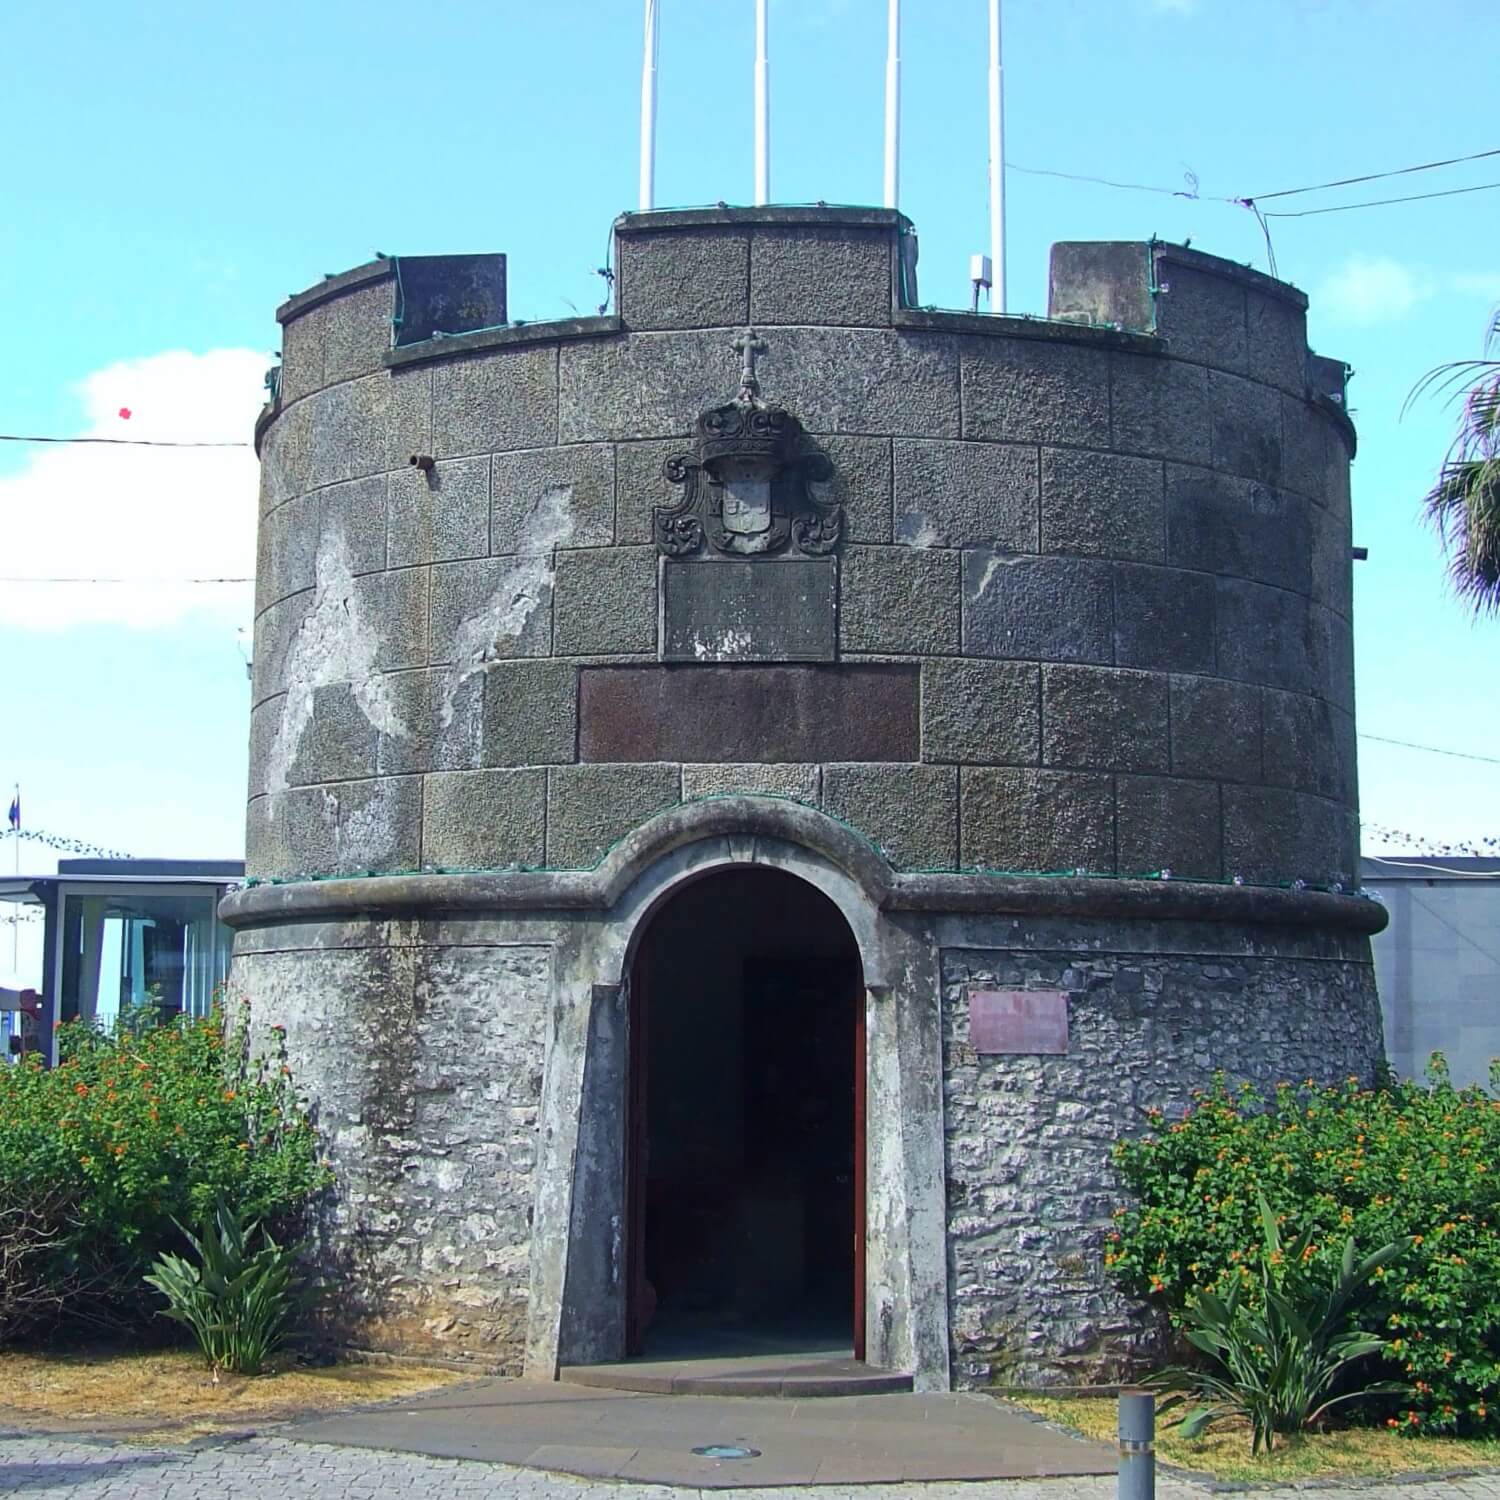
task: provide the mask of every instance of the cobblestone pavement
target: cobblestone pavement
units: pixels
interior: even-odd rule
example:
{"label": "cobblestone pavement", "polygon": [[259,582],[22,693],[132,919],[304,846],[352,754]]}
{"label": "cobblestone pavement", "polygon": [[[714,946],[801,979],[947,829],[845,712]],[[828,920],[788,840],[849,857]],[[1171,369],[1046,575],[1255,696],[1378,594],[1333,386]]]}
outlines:
{"label": "cobblestone pavement", "polygon": [[[711,1500],[719,1493],[745,1500],[811,1500],[804,1489],[746,1489],[727,1492],[594,1482],[508,1466],[300,1443],[271,1436],[194,1448],[146,1448],[46,1437],[0,1439],[0,1494],[55,1500],[215,1500],[253,1494],[260,1500],[377,1500],[389,1496],[410,1500],[475,1500],[513,1496],[518,1500]],[[1113,1478],[886,1485],[864,1489],[882,1500],[1113,1500]],[[1359,1483],[1254,1490],[1256,1500],[1312,1495],[1357,1497],[1361,1500],[1500,1500],[1500,1474],[1420,1483]],[[1186,1500],[1209,1493],[1206,1487],[1162,1477],[1156,1486],[1160,1500]],[[860,1492],[858,1487],[819,1486],[814,1500],[841,1500]]]}

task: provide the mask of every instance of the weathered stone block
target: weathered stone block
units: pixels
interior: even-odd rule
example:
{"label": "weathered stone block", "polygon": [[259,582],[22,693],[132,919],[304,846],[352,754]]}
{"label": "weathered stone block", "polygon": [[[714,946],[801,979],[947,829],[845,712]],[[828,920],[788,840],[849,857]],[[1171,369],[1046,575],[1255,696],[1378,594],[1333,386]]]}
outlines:
{"label": "weathered stone block", "polygon": [[251,806],[247,832],[247,871],[263,877],[287,877],[310,874],[347,874],[409,870],[417,866],[420,853],[421,813],[421,778],[397,777],[342,782],[329,786],[294,788],[256,800]]}
{"label": "weathered stone block", "polygon": [[741,794],[785,797],[814,806],[818,806],[821,769],[818,765],[784,764],[759,764],[737,765],[712,764],[708,765],[683,765],[683,801],[697,798]]}
{"label": "weathered stone block", "polygon": [[983,551],[963,553],[963,649],[965,654],[1000,658],[1055,659],[1109,663],[1112,659],[1112,590],[1109,564],[1095,560],[1014,556]]}
{"label": "weathered stone block", "polygon": [[1173,676],[1170,681],[1171,742],[1171,769],[1177,774],[1256,783],[1262,779],[1262,690],[1249,685],[1203,676]]}
{"label": "weathered stone block", "polygon": [[553,649],[557,655],[570,655],[654,652],[657,645],[657,553],[650,547],[588,549],[561,553],[557,556]]}
{"label": "weathered stone block", "polygon": [[835,558],[786,557],[768,561],[709,558],[698,560],[663,559],[660,564],[662,660],[685,662],[833,661],[837,654],[837,564]]}
{"label": "weathered stone block", "polygon": [[433,773],[424,778],[423,831],[423,863],[444,867],[492,869],[518,865],[540,865],[544,859],[547,772],[542,769],[484,770]]}
{"label": "weathered stone block", "polygon": [[312,443],[312,409],[310,403],[298,402],[288,406],[284,404],[262,435],[259,455],[261,467],[260,507],[262,516],[293,496],[305,493],[311,485]]}
{"label": "weathered stone block", "polygon": [[1339,504],[1340,496],[1347,497],[1349,457],[1341,437],[1335,433],[1331,420],[1306,400],[1287,396],[1282,399],[1284,453],[1283,474],[1286,487],[1324,507],[1332,508],[1336,513],[1348,517],[1348,506]]}
{"label": "weathered stone block", "polygon": [[1214,581],[1203,576],[1174,569],[1123,563],[1114,566],[1114,659],[1118,665],[1171,671],[1206,672],[1214,670],[1215,610]]}
{"label": "weathered stone block", "polygon": [[1308,504],[1298,497],[1251,480],[1210,470],[1167,465],[1168,562],[1181,567],[1251,579],[1306,594],[1310,586]]}
{"label": "weathered stone block", "polygon": [[1213,429],[1213,466],[1221,471],[1241,475],[1275,488],[1281,484],[1283,469],[1281,411],[1282,397],[1278,392],[1260,384],[1214,370],[1208,377]]}
{"label": "weathered stone block", "polygon": [[1349,818],[1338,804],[1289,789],[1228,786],[1223,787],[1224,835],[1224,862],[1227,875],[1240,874],[1248,881],[1271,882],[1305,879],[1312,883],[1353,880]]}
{"label": "weathered stone block", "polygon": [[1351,717],[1321,698],[1263,688],[1264,756],[1264,780],[1272,785],[1290,787],[1343,801],[1351,800],[1354,788],[1345,782],[1347,750],[1343,742]]}
{"label": "weathered stone block", "polygon": [[823,798],[825,810],[855,827],[883,849],[895,867],[907,869],[952,869],[957,862],[958,796],[958,773],[955,767],[911,765],[870,765],[826,764],[823,771]]}
{"label": "weathered stone block", "polygon": [[1114,869],[1115,810],[1112,778],[1107,775],[1022,768],[963,767],[962,774],[962,866],[1014,871],[1052,871],[1082,869],[1106,873]]}
{"label": "weathered stone block", "polygon": [[756,228],[750,250],[750,322],[757,325],[783,324],[885,326],[891,323],[893,235],[889,228],[762,226]]}
{"label": "weathered stone block", "polygon": [[484,452],[541,447],[557,442],[558,406],[557,349],[549,346],[521,346],[495,350],[483,355],[436,365],[432,369],[433,455],[438,458]]}
{"label": "weathered stone block", "polygon": [[1315,623],[1308,612],[1314,608],[1302,596],[1248,581],[1219,578],[1216,587],[1216,654],[1219,673],[1230,677],[1299,692],[1312,691],[1314,684]]}
{"label": "weathered stone block", "polygon": [[263,607],[313,586],[314,566],[319,537],[319,498],[314,494],[290,499],[266,516],[261,523],[261,539],[266,551],[264,568],[258,567],[257,586],[263,597]]}
{"label": "weathered stone block", "polygon": [[387,566],[387,481],[382,474],[328,487],[318,494],[319,547],[331,542],[340,548],[352,574],[357,575],[384,570]]}
{"label": "weathered stone block", "polygon": [[1041,449],[1041,538],[1044,551],[1122,558],[1151,562],[1163,560],[1165,541],[1163,466],[1159,461],[1072,449]]}
{"label": "weathered stone block", "polygon": [[907,547],[852,546],[843,555],[840,600],[840,645],[845,652],[940,653],[958,651],[960,636],[959,578],[961,557],[957,552],[925,551]]}
{"label": "weathered stone block", "polygon": [[1244,289],[1230,280],[1168,259],[1159,252],[1157,266],[1159,293],[1156,302],[1157,332],[1164,337],[1173,356],[1207,364],[1222,370],[1243,373],[1247,367],[1247,343]]}
{"label": "weathered stone block", "polygon": [[765,399],[784,404],[799,416],[808,431],[829,434],[878,432],[898,436],[955,438],[959,436],[958,356],[954,340],[944,335],[864,329],[797,328],[773,329],[764,335],[768,348],[759,365]]}
{"label": "weathered stone block", "polygon": [[352,622],[344,628],[358,632],[369,631],[376,639],[372,667],[383,672],[426,665],[428,658],[429,580],[425,569],[410,569],[384,573],[367,574],[353,579],[353,593],[345,600],[338,599],[339,580],[334,579],[326,589],[321,582],[317,592],[319,610],[336,617],[341,610],[345,620]]}
{"label": "weathered stone block", "polygon": [[1208,464],[1211,457],[1211,425],[1209,413],[1207,369],[1172,358],[1116,352],[1112,357],[1111,398],[1112,446],[1118,451],[1164,457],[1175,461]]}
{"label": "weathered stone block", "polygon": [[572,443],[690,436],[699,411],[731,398],[737,387],[739,363],[726,332],[656,333],[564,343],[559,353],[559,398],[558,443]]}
{"label": "weathered stone block", "polygon": [[889,543],[892,539],[892,442],[886,438],[842,435],[812,436],[811,445],[826,455],[834,467],[830,480],[809,486],[813,494],[821,503],[843,505],[845,517],[844,540],[851,542]]}
{"label": "weathered stone block", "polygon": [[1175,877],[1217,879],[1222,875],[1222,837],[1219,787],[1210,782],[1188,781],[1173,777],[1119,776],[1116,783],[1119,873],[1128,876],[1170,870]]}
{"label": "weathered stone block", "polygon": [[480,764],[482,674],[467,673],[454,666],[384,674],[379,691],[388,713],[380,734],[377,758],[378,775],[391,775],[426,771],[477,769]]}
{"label": "weathered stone block", "polygon": [[624,544],[653,542],[653,516],[655,508],[677,504],[682,498],[682,488],[669,482],[664,476],[663,465],[669,457],[690,452],[690,440],[680,438],[615,444],[615,541]]}
{"label": "weathered stone block", "polygon": [[312,691],[312,714],[298,738],[287,778],[292,786],[357,779],[375,774],[377,730],[358,702],[352,684],[344,682],[319,686]]}
{"label": "weathered stone block", "polygon": [[1308,603],[1307,612],[1311,689],[1348,713],[1354,710],[1354,668],[1352,627],[1349,620],[1315,603]]}
{"label": "weathered stone block", "polygon": [[311,590],[305,590],[269,606],[255,621],[252,663],[252,707],[285,690],[287,659],[309,610],[313,596]]}
{"label": "weathered stone block", "polygon": [[326,303],[307,309],[283,325],[281,331],[281,353],[280,399],[284,409],[324,384],[324,323]]}
{"label": "weathered stone block", "polygon": [[579,758],[584,761],[615,762],[761,763],[842,761],[916,761],[919,743],[918,668],[904,664],[846,663],[835,666],[696,666],[654,665],[582,668],[579,689]]}
{"label": "weathered stone block", "polygon": [[609,546],[614,538],[615,471],[613,449],[608,445],[584,445],[496,454],[492,462],[492,496],[491,549],[498,553],[538,551],[537,539],[543,532],[553,545],[576,548]]}
{"label": "weathered stone block", "polygon": [[1308,516],[1308,529],[1311,541],[1312,598],[1345,619],[1352,617],[1354,564],[1352,552],[1353,541],[1347,514],[1313,507]]}
{"label": "weathered stone block", "polygon": [[483,676],[481,755],[484,766],[541,765],[573,762],[576,758],[577,724],[577,670],[571,663],[553,660],[519,660],[493,665]]}
{"label": "weathered stone block", "polygon": [[474,666],[490,660],[518,656],[544,656],[550,654],[552,632],[551,609],[554,580],[554,558],[541,553],[518,557],[499,557],[437,565],[432,568],[432,660]]}
{"label": "weathered stone block", "polygon": [[411,454],[430,451],[429,403],[430,379],[427,371],[377,373],[326,388],[306,399],[308,429],[307,486],[317,487],[384,472],[407,464]]}
{"label": "weathered stone block", "polygon": [[1247,375],[1298,397],[1303,395],[1307,386],[1307,357],[1306,309],[1282,297],[1247,291]]}
{"label": "weathered stone block", "polygon": [[598,765],[555,767],[548,774],[547,864],[556,868],[592,868],[614,842],[650,817],[679,801],[681,783],[680,768],[674,765]]}
{"label": "weathered stone block", "polygon": [[1039,548],[1038,519],[1038,454],[1035,446],[899,440],[894,445],[895,534],[899,541],[920,547],[993,547],[1008,551],[1036,552]]}
{"label": "weathered stone block", "polygon": [[488,457],[439,462],[429,475],[410,465],[389,475],[386,543],[391,567],[452,561],[485,556],[490,550],[490,497]]}
{"label": "weathered stone block", "polygon": [[953,762],[977,764],[1037,764],[1040,753],[1040,669],[1033,664],[948,658],[924,660],[921,670],[922,701],[921,708],[922,759],[927,762]]}
{"label": "weathered stone block", "polygon": [[961,362],[962,406],[962,436],[975,439],[1070,444],[1108,448],[1110,428],[1109,393],[1109,351],[1072,344],[986,337],[963,340]]}
{"label": "weathered stone block", "polygon": [[1168,681],[1164,675],[1096,667],[1049,664],[1042,667],[1042,761],[1048,766],[1148,771],[1168,769]]}
{"label": "weathered stone block", "polygon": [[750,231],[689,228],[674,232],[656,232],[643,236],[627,234],[617,237],[619,310],[627,327],[634,330],[741,327],[753,318],[749,311]]}
{"label": "weathered stone block", "polygon": [[248,796],[253,799],[264,794],[267,789],[267,769],[272,747],[279,732],[285,701],[285,695],[277,695],[252,708],[250,719]]}
{"label": "weathered stone block", "polygon": [[328,384],[369,374],[380,369],[383,354],[392,346],[392,320],[396,298],[394,277],[368,285],[355,288],[332,299],[322,306],[325,322],[324,382]]}

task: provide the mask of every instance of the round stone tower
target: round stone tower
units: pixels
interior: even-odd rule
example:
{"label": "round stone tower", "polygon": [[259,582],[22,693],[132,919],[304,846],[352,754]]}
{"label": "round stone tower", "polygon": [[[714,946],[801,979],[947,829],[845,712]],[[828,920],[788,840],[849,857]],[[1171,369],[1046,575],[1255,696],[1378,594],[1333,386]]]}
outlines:
{"label": "round stone tower", "polygon": [[1383,1046],[1367,938],[1384,914],[1350,890],[1356,867],[1349,462],[1342,365],[1309,354],[1302,294],[1243,267],[1161,242],[1056,246],[1046,321],[922,309],[910,222],[890,211],[815,208],[643,213],[616,222],[616,313],[555,323],[508,323],[502,257],[386,259],[324,282],[283,306],[284,365],[257,432],[263,468],[246,889],[224,903],[237,934],[233,980],[260,1024],[281,1024],[337,1173],[318,1231],[343,1339],[370,1348],[461,1355],[540,1376],[693,1338],[731,1351],[749,1328],[824,1335],[926,1389],[979,1380],[1110,1379],[1130,1367],[1152,1325],[1104,1276],[1100,1250],[1117,1197],[1108,1147],[1222,1069],[1255,1082],[1372,1074]]}

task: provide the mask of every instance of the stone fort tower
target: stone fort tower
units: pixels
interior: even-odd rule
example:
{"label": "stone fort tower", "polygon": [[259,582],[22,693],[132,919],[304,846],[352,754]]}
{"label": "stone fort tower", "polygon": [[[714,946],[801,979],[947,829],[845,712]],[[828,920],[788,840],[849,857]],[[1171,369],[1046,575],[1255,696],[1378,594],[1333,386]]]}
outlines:
{"label": "stone fort tower", "polygon": [[281,1024],[338,1175],[320,1230],[346,1339],[370,1348],[463,1355],[537,1375],[671,1345],[735,1348],[746,1331],[826,1339],[930,1390],[994,1375],[1015,1381],[1109,1378],[1140,1350],[1151,1320],[1109,1286],[1100,1251],[1115,1201],[1108,1146],[1223,1068],[1258,1082],[1371,1074],[1383,1049],[1367,939],[1384,915],[1348,889],[1356,868],[1348,422],[1341,365],[1309,355],[1301,293],[1237,265],[1163,243],[1056,246],[1047,321],[967,315],[917,306],[912,226],[896,212],[816,208],[648,213],[617,221],[617,312],[559,323],[507,324],[500,257],[381,260],[320,284],[283,306],[284,366],[258,430],[263,472],[248,825],[250,885],[223,908],[237,932],[233,979],[260,1024]]}

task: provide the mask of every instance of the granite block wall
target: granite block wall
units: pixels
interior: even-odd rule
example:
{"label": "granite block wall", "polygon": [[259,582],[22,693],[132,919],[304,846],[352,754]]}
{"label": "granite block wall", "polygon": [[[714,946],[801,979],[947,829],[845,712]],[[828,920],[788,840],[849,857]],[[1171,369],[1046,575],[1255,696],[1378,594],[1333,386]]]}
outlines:
{"label": "granite block wall", "polygon": [[[920,839],[871,834],[898,863],[977,864],[1352,883],[1356,850],[1347,420],[1310,382],[1303,297],[1268,278],[1175,246],[1114,247],[1085,268],[1059,246],[1051,291],[1057,309],[1100,304],[1102,279],[1144,277],[1154,255],[1157,294],[1115,285],[1110,307],[1152,305],[1154,332],[915,313],[897,290],[904,221],[879,211],[727,212],[627,216],[618,223],[618,317],[486,332],[390,349],[393,283],[379,264],[316,288],[283,308],[285,359],[279,403],[265,416],[249,857],[252,874],[279,876],[460,864],[594,863],[621,819],[575,817],[591,725],[579,722],[581,665],[654,662],[666,648],[651,509],[677,499],[660,466],[687,444],[697,412],[732,395],[739,368],[731,340],[746,322],[761,327],[763,397],[790,407],[834,466],[818,493],[846,507],[831,660],[803,666],[811,695],[839,699],[842,664],[902,660],[920,670],[921,737],[902,768],[881,765],[880,784],[921,813]],[[846,817],[870,803],[841,789],[872,781],[841,754],[784,744],[770,761],[750,735],[724,752],[745,790],[772,784]],[[699,756],[661,758],[610,773],[620,807],[644,814],[700,792]],[[457,800],[509,810],[500,828],[454,839]],[[536,768],[528,778],[451,778],[500,766]],[[791,776],[751,768],[781,764],[822,768]]]}

